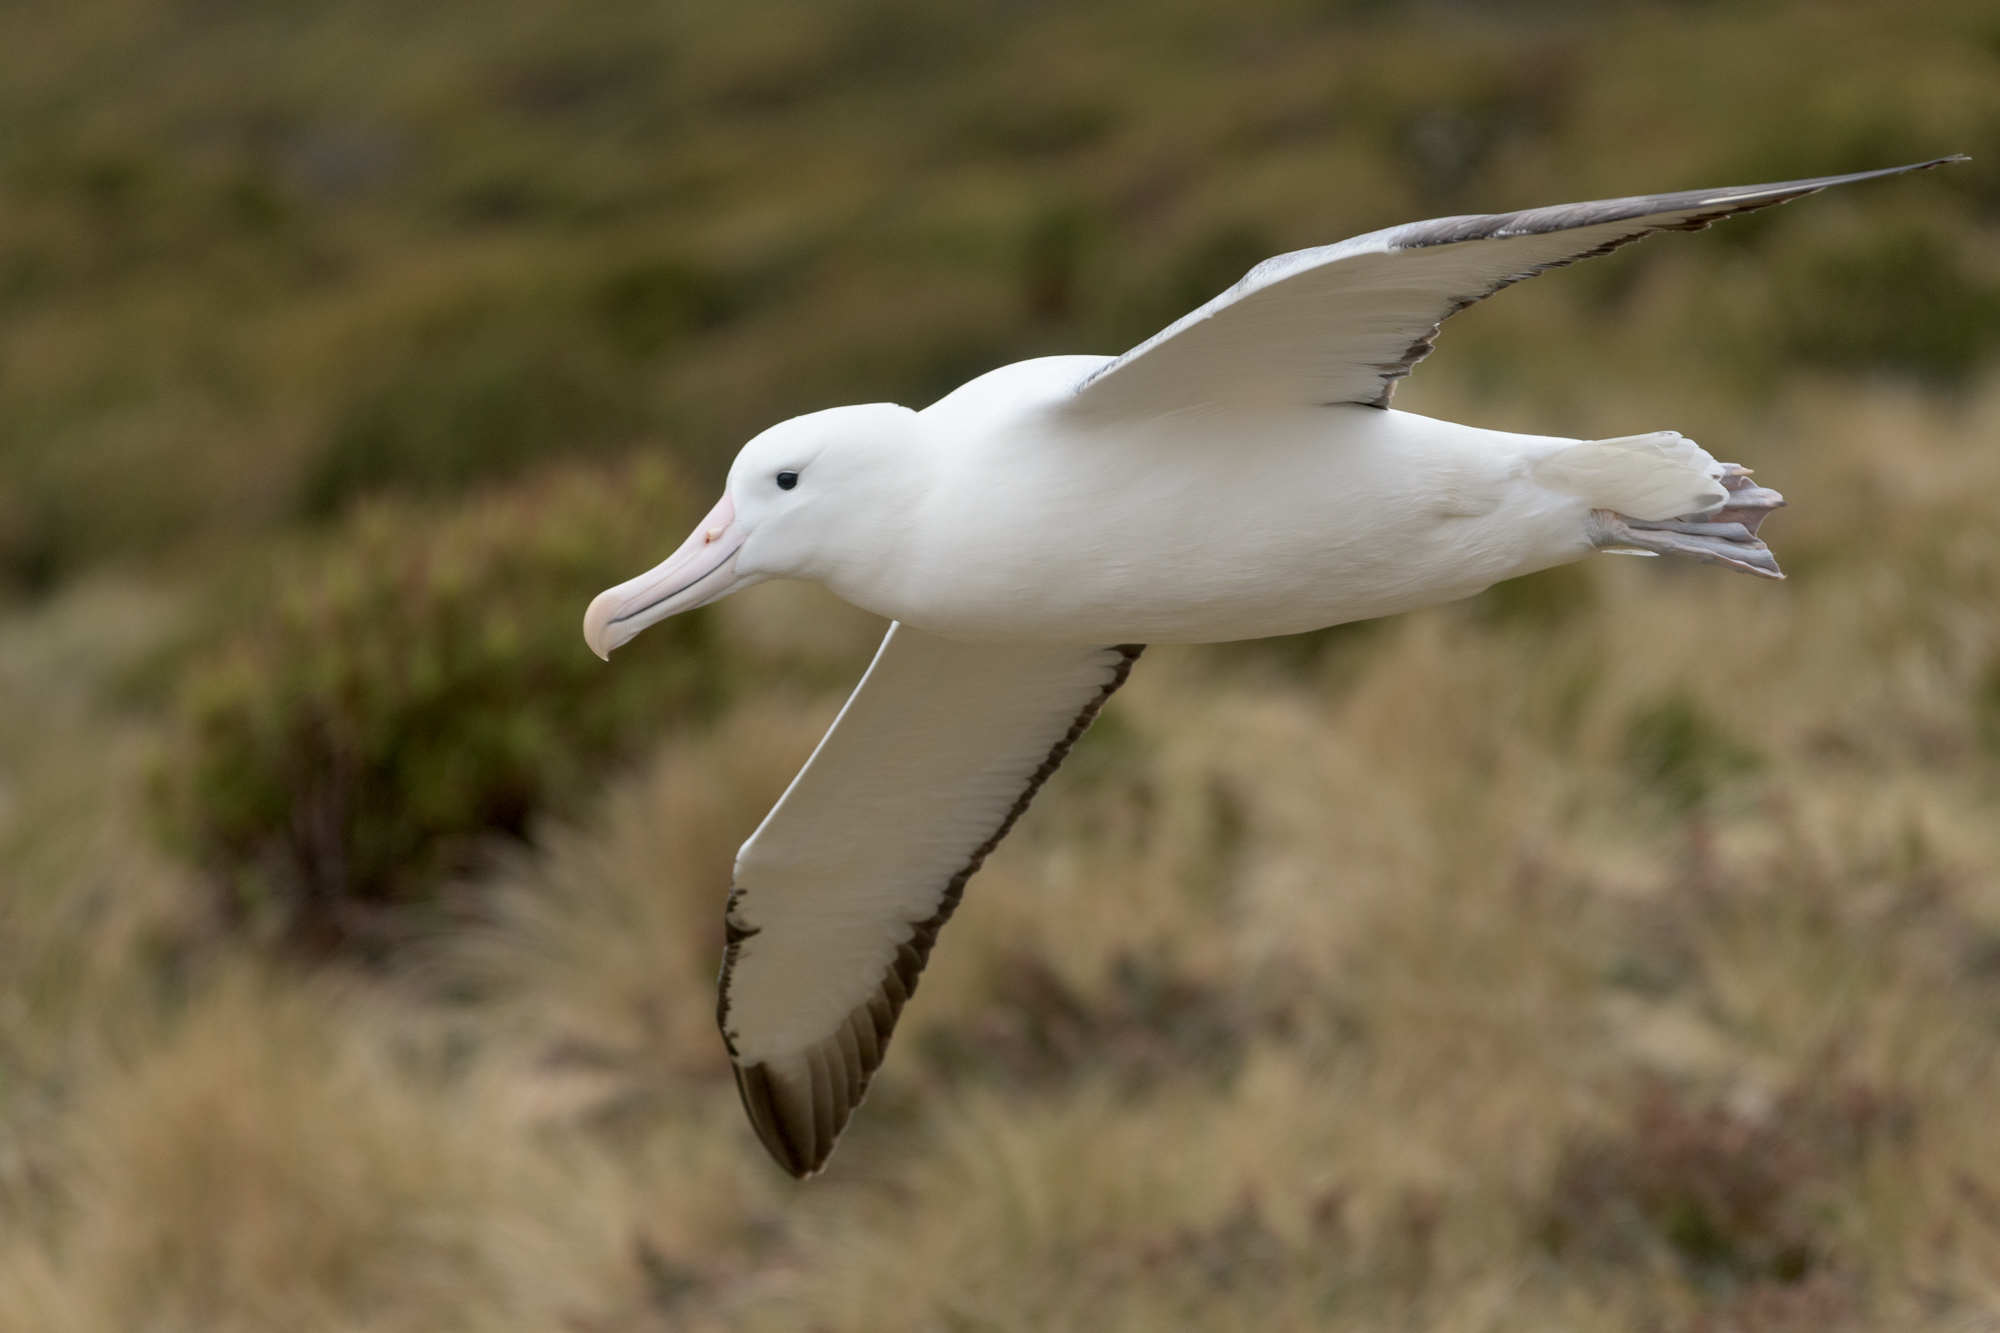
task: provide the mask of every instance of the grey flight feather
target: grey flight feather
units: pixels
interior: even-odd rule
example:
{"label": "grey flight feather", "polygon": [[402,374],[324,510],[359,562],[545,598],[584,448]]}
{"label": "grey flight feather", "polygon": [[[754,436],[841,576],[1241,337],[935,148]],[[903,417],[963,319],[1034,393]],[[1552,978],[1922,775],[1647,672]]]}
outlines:
{"label": "grey flight feather", "polygon": [[1445,318],[1514,283],[1665,230],[1701,230],[1720,218],[1798,199],[1833,186],[1968,160],[1955,155],[1906,166],[1773,184],[1633,197],[1547,207],[1506,214],[1457,216],[1408,224],[1264,261],[1232,288],[1079,382],[1068,409],[1082,416],[1117,417],[1236,405],[1388,404],[1396,383],[1428,354]]}

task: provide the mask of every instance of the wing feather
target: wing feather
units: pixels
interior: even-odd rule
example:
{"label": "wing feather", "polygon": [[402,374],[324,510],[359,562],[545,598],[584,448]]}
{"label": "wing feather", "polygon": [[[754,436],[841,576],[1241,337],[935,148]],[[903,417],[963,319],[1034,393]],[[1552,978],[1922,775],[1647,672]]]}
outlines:
{"label": "wing feather", "polygon": [[1280,256],[1259,265],[1228,291],[1081,381],[1067,409],[1092,417],[1145,416],[1200,407],[1350,403],[1387,407],[1397,382],[1430,352],[1444,319],[1518,281],[1611,250],[1662,230],[1701,230],[1720,218],[1789,201],[1837,185],[1966,160],[1957,155],[1902,167],[1780,183],[1559,205],[1507,214],[1451,217],[1398,226],[1331,245]]}
{"label": "wing feather", "polygon": [[781,1165],[800,1178],[820,1170],[881,1062],[894,1027],[967,883],[1130,671],[1141,647],[961,644],[893,625],[868,673],[799,777],[739,854],[726,920],[727,941],[717,1012],[746,1111],[760,1139]]}

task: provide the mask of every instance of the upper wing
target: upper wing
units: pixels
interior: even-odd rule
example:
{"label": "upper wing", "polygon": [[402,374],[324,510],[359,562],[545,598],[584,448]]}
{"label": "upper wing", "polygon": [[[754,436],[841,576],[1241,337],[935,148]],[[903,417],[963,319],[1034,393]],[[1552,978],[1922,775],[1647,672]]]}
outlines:
{"label": "upper wing", "polygon": [[1909,166],[1783,183],[1563,205],[1501,215],[1450,217],[1400,226],[1265,261],[1229,290],[1085,379],[1068,405],[1071,411],[1104,416],[1147,415],[1205,405],[1299,405],[1355,403],[1386,407],[1396,383],[1430,352],[1443,319],[1515,282],[1618,247],[1659,230],[1700,230],[1719,218],[1785,202],[1834,185],[1966,160],[1957,155]]}
{"label": "upper wing", "polygon": [[717,1011],[746,1109],[765,1147],[795,1176],[820,1170],[879,1064],[897,1018],[967,882],[1127,675],[1142,648],[957,643],[894,624],[867,673],[802,772],[739,853],[726,921],[728,939]]}

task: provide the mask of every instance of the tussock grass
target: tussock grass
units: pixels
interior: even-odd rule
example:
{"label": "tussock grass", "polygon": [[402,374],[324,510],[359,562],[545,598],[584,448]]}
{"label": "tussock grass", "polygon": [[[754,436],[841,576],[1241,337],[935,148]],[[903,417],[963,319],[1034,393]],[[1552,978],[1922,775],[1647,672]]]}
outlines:
{"label": "tussock grass", "polygon": [[[0,1051],[0,1330],[187,1330],[1620,1330],[1779,1333],[2000,1328],[2000,478],[1994,337],[2000,28],[1963,0],[1402,10],[1285,1],[933,7],[893,0],[554,9],[521,1],[168,6],[22,4],[0,26]],[[771,1167],[744,1123],[710,1019],[727,861],[808,752],[881,630],[809,588],[767,584],[715,608],[714,636],[743,679],[720,717],[688,717],[599,796],[552,777],[512,848],[445,895],[451,929],[365,974],[261,957],[149,829],[146,775],[171,760],[162,679],[229,616],[192,592],[345,543],[376,514],[490,553],[493,586],[551,458],[606,495],[620,455],[674,440],[676,476],[709,477],[752,430],[828,402],[928,398],[1021,355],[1128,347],[1271,253],[1421,216],[1871,167],[1956,151],[1979,160],[1631,249],[1467,310],[1397,405],[1483,425],[1593,437],[1678,427],[1791,496],[1768,530],[1793,580],[1778,587],[1663,562],[1599,560],[1508,584],[1458,607],[1271,644],[1153,652],[968,893],[872,1093],[824,1178],[800,1187]],[[577,546],[652,542],[614,501]]]}
{"label": "tussock grass", "polygon": [[[726,863],[830,718],[837,694],[742,698],[714,728],[679,733],[580,822],[548,828],[484,890],[484,922],[390,977],[287,977],[203,941],[196,894],[132,835],[132,803],[103,797],[70,807],[70,826],[98,851],[74,864],[37,858],[12,807],[9,911],[50,903],[18,957],[80,958],[90,1012],[49,1002],[49,971],[10,967],[0,1311],[18,1328],[914,1328],[1965,1329],[2000,1313],[2000,1179],[1989,1147],[2000,1108],[2000,767],[1976,737],[2000,640],[1991,395],[1952,407],[1891,391],[1823,387],[1774,407],[1761,475],[1809,500],[1771,523],[1806,569],[1783,587],[1612,559],[1360,633],[1269,649],[1156,651],[966,897],[871,1097],[824,1178],[798,1187],[767,1165],[742,1121],[710,1021]],[[132,595],[100,587],[16,625],[8,773],[63,773],[32,739],[88,751],[135,722],[80,705],[78,660],[106,669],[139,646],[100,633]],[[752,592],[722,623],[739,649],[830,676],[868,628],[792,589]],[[136,785],[138,762],[77,767],[110,793]],[[158,990],[158,938],[174,939],[171,999]]]}

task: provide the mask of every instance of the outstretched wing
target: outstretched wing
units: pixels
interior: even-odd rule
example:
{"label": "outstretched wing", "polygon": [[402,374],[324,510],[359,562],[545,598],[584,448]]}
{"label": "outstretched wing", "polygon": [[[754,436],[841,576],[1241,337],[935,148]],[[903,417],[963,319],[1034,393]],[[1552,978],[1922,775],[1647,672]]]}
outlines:
{"label": "outstretched wing", "polygon": [[795,1177],[819,1171],[879,1066],[895,1023],[966,884],[1127,675],[1142,648],[957,643],[894,624],[867,673],[802,772],[739,853],[726,919],[728,940],[717,1012],[748,1115],[765,1147]]}
{"label": "outstretched wing", "polygon": [[1352,403],[1386,407],[1397,382],[1428,354],[1445,318],[1511,284],[1665,230],[1698,230],[1723,217],[1786,202],[1836,185],[1966,160],[1956,156],[1896,168],[1782,183],[1571,204],[1498,215],[1452,217],[1408,224],[1265,261],[1229,290],[1085,379],[1067,406],[1088,416],[1137,416],[1211,405],[1302,405]]}

